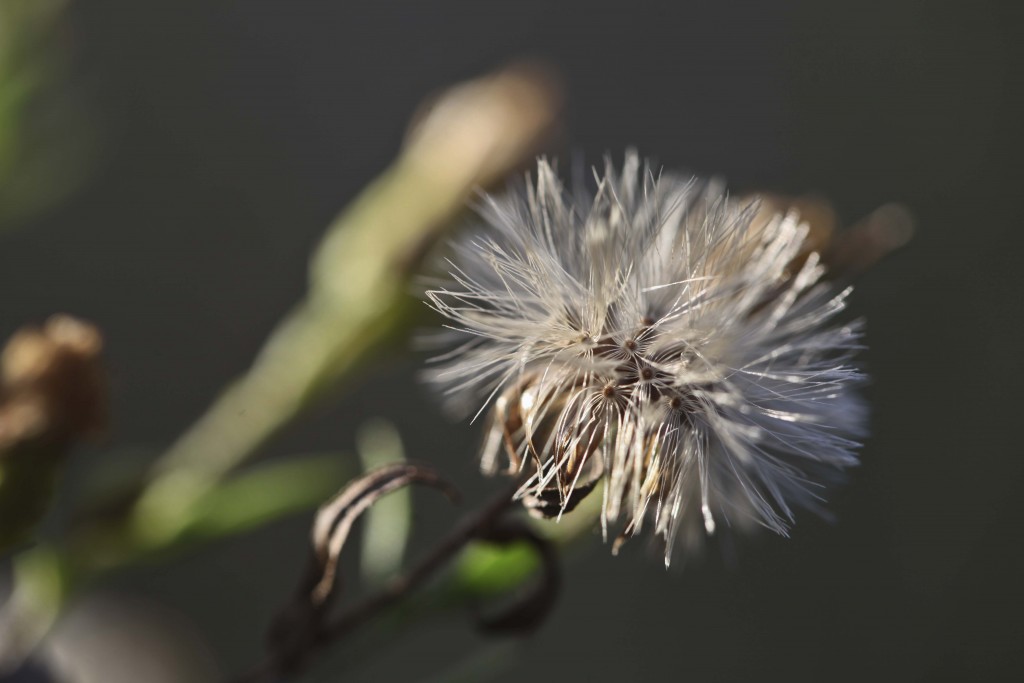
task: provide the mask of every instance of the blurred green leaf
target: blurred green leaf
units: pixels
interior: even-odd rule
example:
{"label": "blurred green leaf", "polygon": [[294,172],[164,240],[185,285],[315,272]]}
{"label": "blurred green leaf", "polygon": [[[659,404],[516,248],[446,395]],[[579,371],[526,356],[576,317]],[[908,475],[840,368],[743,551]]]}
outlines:
{"label": "blurred green leaf", "polygon": [[[344,458],[338,455],[293,457],[283,461],[259,466],[224,481],[205,495],[181,522],[178,535],[189,540],[208,540],[244,532],[288,515],[317,507],[332,495],[352,473]],[[151,538],[146,541],[161,544],[167,539]]]}
{"label": "blurred green leaf", "polygon": [[535,550],[526,542],[518,542],[506,545],[498,545],[479,541],[468,546],[459,559],[455,571],[455,582],[457,590],[479,596],[490,596],[505,593],[521,585],[535,571],[541,566]]}
{"label": "blurred green leaf", "polygon": [[[412,507],[411,488],[401,488],[378,501],[365,513],[363,525],[361,564],[361,574],[366,581],[372,584],[378,584],[400,570],[411,527]],[[357,439],[359,455],[365,471],[373,470],[387,464],[404,461],[405,457],[400,435],[390,422],[380,419],[367,422],[360,430]]]}

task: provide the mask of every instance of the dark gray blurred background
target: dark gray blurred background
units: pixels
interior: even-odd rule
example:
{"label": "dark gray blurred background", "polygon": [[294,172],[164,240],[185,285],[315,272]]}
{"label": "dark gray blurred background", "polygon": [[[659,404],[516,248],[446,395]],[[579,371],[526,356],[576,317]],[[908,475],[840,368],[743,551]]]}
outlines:
{"label": "dark gray blurred background", "polygon": [[[273,324],[304,291],[307,255],[331,217],[393,158],[415,104],[433,91],[525,55],[546,59],[563,74],[569,92],[566,136],[556,153],[583,152],[591,162],[633,144],[668,167],[723,175],[735,188],[823,194],[848,224],[886,201],[904,201],[918,218],[914,242],[861,278],[850,315],[867,317],[873,434],[849,486],[831,498],[835,524],[802,516],[791,539],[756,538],[667,574],[639,542],[614,559],[596,542],[572,559],[558,612],[495,681],[860,681],[1019,680],[1024,653],[1022,380],[1022,129],[1021,10],[1017,3],[861,2],[599,4],[595,2],[405,2],[94,0],[74,2],[68,26],[76,79],[100,138],[97,171],[79,193],[31,224],[0,236],[0,334],[62,310],[96,321],[108,337],[114,422],[107,444],[76,456],[79,472],[103,448],[160,449],[196,417],[225,382],[245,369]],[[255,661],[269,614],[288,594],[302,561],[307,517],[160,565],[117,575],[103,588],[164,602],[195,628],[225,672]],[[414,376],[418,360],[382,365],[357,390],[295,426],[267,454],[351,449],[354,430],[365,418],[386,415],[400,427],[415,458],[435,462],[481,496],[496,485],[474,474],[475,429],[445,422]],[[425,679],[482,642],[463,620],[452,619],[400,638],[373,661],[341,649],[320,662],[307,680],[401,681]],[[426,496],[415,547],[422,547],[454,514]]]}

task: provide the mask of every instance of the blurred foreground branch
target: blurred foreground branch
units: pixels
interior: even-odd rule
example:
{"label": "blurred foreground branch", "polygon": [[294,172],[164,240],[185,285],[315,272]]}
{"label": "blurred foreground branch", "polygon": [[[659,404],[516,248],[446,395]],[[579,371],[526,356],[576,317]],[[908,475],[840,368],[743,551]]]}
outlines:
{"label": "blurred foreground branch", "polygon": [[493,183],[532,156],[553,127],[558,106],[557,91],[542,72],[516,67],[455,88],[444,94],[411,132],[401,157],[335,220],[313,257],[309,295],[275,329],[249,372],[233,384],[157,463],[151,484],[138,502],[132,521],[132,533],[142,544],[159,545],[175,532],[180,518],[202,494],[284,427],[308,404],[351,374],[388,339],[404,329],[404,311],[409,302],[409,277],[414,274],[426,249],[461,210],[474,188]]}

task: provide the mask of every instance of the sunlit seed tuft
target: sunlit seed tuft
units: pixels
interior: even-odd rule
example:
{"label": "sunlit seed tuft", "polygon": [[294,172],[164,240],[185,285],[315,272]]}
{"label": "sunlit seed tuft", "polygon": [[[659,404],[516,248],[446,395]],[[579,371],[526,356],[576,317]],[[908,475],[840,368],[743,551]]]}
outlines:
{"label": "sunlit seed tuft", "polygon": [[491,405],[482,460],[484,471],[526,475],[520,495],[539,514],[554,516],[570,510],[604,478],[603,529],[617,528],[614,551],[649,520],[665,543],[666,563],[678,538],[690,548],[721,527],[763,526],[785,535],[797,507],[820,511],[821,489],[856,461],[857,438],[864,433],[865,410],[854,390],[864,377],[850,362],[860,345],[860,324],[832,325],[848,294],[823,281],[824,268],[805,242],[807,227],[791,214],[764,221],[756,204],[734,202],[715,184],[653,172],[630,151],[620,172],[609,161],[593,192],[567,193],[550,163],[539,161],[536,180],[503,195],[486,197],[480,208],[481,226],[456,244],[449,281],[426,293],[431,306],[449,320],[454,350],[439,358],[431,376],[455,405],[471,413]]}

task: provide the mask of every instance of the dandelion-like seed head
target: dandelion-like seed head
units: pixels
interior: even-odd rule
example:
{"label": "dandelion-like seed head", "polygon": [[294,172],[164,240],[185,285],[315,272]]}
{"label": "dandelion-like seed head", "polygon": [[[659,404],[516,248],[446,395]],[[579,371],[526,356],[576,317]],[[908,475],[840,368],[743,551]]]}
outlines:
{"label": "dandelion-like seed head", "polygon": [[817,254],[804,246],[808,229],[792,214],[765,219],[755,204],[732,201],[716,183],[655,173],[631,151],[619,173],[609,161],[592,191],[567,191],[548,162],[538,162],[536,181],[481,202],[482,226],[455,244],[449,281],[426,293],[431,306],[445,317],[458,339],[429,375],[460,409],[491,410],[482,456],[483,470],[524,476],[520,496],[535,513],[554,517],[569,511],[603,480],[602,526],[620,542],[649,525],[664,539],[667,564],[677,538],[692,547],[722,524],[742,528],[759,525],[786,535],[796,508],[820,509],[822,487],[856,461],[857,437],[863,433],[865,410],[854,390],[863,377],[850,362],[859,345],[859,325],[833,323],[848,294],[823,280],[824,269]]}

